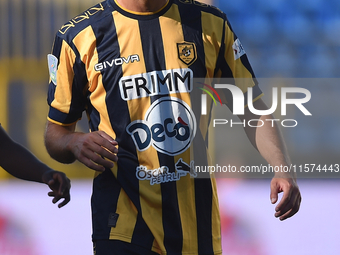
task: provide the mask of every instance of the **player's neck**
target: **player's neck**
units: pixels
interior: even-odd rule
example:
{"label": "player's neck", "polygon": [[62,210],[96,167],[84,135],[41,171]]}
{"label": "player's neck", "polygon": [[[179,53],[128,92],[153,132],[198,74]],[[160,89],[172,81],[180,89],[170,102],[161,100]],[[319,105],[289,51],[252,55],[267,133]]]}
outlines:
{"label": "player's neck", "polygon": [[161,9],[167,2],[167,0],[115,0],[119,5],[128,10],[135,12],[155,12]]}

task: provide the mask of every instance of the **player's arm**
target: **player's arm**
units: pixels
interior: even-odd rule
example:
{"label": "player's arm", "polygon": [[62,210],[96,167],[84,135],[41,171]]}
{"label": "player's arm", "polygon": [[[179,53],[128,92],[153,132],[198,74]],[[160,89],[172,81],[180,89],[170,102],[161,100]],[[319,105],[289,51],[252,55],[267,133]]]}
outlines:
{"label": "player's arm", "polygon": [[76,124],[73,124],[66,126],[59,125],[48,121],[46,126],[45,135],[45,145],[51,157],[62,163],[71,163],[78,160],[85,165],[90,168],[97,171],[103,171],[107,168],[113,168],[113,162],[117,162],[118,158],[116,154],[118,153],[117,147],[118,143],[111,137],[103,131],[100,131],[88,133],[76,132],[75,130]]}
{"label": "player's arm", "polygon": [[[291,164],[289,156],[281,134],[274,122],[274,127],[272,126],[272,122],[266,121],[266,119],[274,119],[271,115],[257,116],[250,112],[246,107],[244,116],[239,116],[241,120],[245,120],[246,122],[251,119],[259,119],[263,121],[264,125],[257,128],[246,126],[245,131],[250,141],[268,163],[273,166],[288,166]],[[270,197],[273,204],[277,202],[278,198],[278,193],[284,192],[283,197],[275,209],[275,217],[279,217],[280,220],[284,220],[294,215],[299,209],[301,201],[301,195],[296,180],[296,173],[277,172],[271,182],[271,192]],[[264,110],[268,109],[262,99],[259,99],[254,102],[254,108],[260,110]]]}
{"label": "player's arm", "polygon": [[63,198],[65,199],[57,206],[62,207],[70,201],[70,196],[69,192],[70,188],[70,181],[64,173],[52,169],[37,159],[32,153],[22,146],[11,139],[4,130],[0,125],[0,166],[4,168],[7,172],[16,177],[25,180],[48,184],[52,191],[48,194],[53,197],[53,204]]}

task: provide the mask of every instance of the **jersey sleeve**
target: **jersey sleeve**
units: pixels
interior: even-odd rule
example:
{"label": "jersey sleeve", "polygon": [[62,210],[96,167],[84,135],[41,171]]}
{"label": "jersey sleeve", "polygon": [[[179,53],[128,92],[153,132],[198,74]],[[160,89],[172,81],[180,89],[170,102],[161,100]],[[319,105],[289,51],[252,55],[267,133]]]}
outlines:
{"label": "jersey sleeve", "polygon": [[[240,39],[236,35],[233,30],[228,20],[225,17],[225,23],[222,43],[219,60],[217,68],[217,76],[222,79],[222,81],[236,86],[241,89],[244,94],[244,105],[247,106],[248,88],[251,87],[252,89],[252,100],[255,101],[260,98],[263,94],[259,87],[252,68],[248,60],[248,58],[244,48],[241,43]],[[222,94],[226,103],[229,108],[232,104],[232,95],[230,91],[224,90]]]}
{"label": "jersey sleeve", "polygon": [[88,83],[84,65],[81,61],[75,47],[72,47],[72,43],[67,43],[65,39],[58,36],[58,33],[54,42],[52,53],[48,55],[48,61],[50,77],[48,92],[48,103],[50,107],[48,115],[49,121],[62,125],[69,125],[78,121],[81,117],[86,105],[86,87]]}

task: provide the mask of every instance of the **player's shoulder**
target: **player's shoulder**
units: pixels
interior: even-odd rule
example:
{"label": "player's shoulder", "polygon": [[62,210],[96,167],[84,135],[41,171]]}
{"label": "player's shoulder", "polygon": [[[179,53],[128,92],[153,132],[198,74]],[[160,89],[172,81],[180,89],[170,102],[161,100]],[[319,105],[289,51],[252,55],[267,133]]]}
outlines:
{"label": "player's shoulder", "polygon": [[188,15],[192,15],[195,11],[204,12],[212,14],[214,16],[219,17],[223,19],[226,19],[226,17],[225,13],[220,10],[219,8],[215,7],[215,6],[200,2],[201,1],[189,0],[174,0],[174,3],[178,5],[179,9],[183,11],[184,12],[188,12]]}
{"label": "player's shoulder", "polygon": [[57,36],[67,41],[71,41],[75,36],[85,29],[90,26],[94,26],[106,23],[102,20],[109,17],[113,10],[111,6],[108,1],[103,1],[87,9],[87,10],[76,16],[61,26],[57,33]]}

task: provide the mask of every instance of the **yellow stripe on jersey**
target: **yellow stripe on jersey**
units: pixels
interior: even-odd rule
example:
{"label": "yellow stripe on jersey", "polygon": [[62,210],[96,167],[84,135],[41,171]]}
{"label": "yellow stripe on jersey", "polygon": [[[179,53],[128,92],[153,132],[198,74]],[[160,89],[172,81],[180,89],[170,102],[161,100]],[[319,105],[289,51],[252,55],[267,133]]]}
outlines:
{"label": "yellow stripe on jersey", "polygon": [[[239,58],[235,60],[234,58],[234,54],[229,52],[233,51],[233,49],[232,45],[235,41],[234,33],[231,30],[227,22],[225,22],[225,46],[226,48],[224,56],[232,72],[235,79],[235,85],[239,87],[243,92],[243,93],[247,92],[247,88],[249,87],[253,87],[255,84],[252,78],[252,75],[247,68],[243,65],[240,56]],[[230,38],[234,38],[231,41]]]}
{"label": "yellow stripe on jersey", "polygon": [[[113,129],[109,120],[109,116],[105,102],[106,92],[102,81],[102,77],[101,72],[95,71],[94,67],[98,62],[98,53],[96,47],[96,38],[91,27],[89,26],[80,32],[73,40],[73,42],[77,49],[80,55],[80,58],[85,65],[87,76],[89,82],[88,86],[89,91],[91,92],[90,99],[94,108],[100,113],[100,122],[98,126],[98,130],[103,130],[114,139],[116,139],[116,135]],[[114,164],[114,166],[111,170],[115,173],[117,172],[117,164]],[[102,173],[100,172],[96,172],[95,177]]]}
{"label": "yellow stripe on jersey", "polygon": [[[216,65],[220,47],[222,42],[223,26],[224,20],[210,13],[202,12],[202,17],[201,21],[202,25],[202,36],[204,45],[205,59],[205,63],[207,70],[207,77],[214,77],[214,72]],[[214,26],[214,30],[210,29]]]}
{"label": "yellow stripe on jersey", "polygon": [[177,46],[175,42],[181,43],[184,42],[184,38],[182,26],[180,22],[180,16],[179,11],[177,5],[172,5],[170,9],[162,16],[159,19],[161,30],[163,42],[164,53],[166,64],[166,70],[184,68],[189,67],[184,63],[178,60],[178,51]]}
{"label": "yellow stripe on jersey", "polygon": [[[98,55],[96,47],[96,38],[90,25],[88,27],[84,29],[77,35],[74,37],[73,42],[77,49],[80,55],[80,60],[84,63],[86,70],[87,77],[90,85],[90,90],[92,93],[97,85],[97,80],[100,73],[95,71],[94,69],[94,65],[99,62],[98,61]],[[93,84],[93,88],[91,88],[91,84]]]}
{"label": "yellow stripe on jersey", "polygon": [[[126,66],[122,66],[123,70],[124,76],[128,76],[137,74],[146,73],[140,34],[138,21],[124,16],[117,12],[114,12],[113,15],[116,27],[118,42],[120,49],[120,53],[122,56],[134,54],[138,54],[140,58],[140,62],[134,62],[133,67]],[[164,233],[162,230],[162,206],[161,185],[150,185],[150,183],[146,181],[139,181],[140,199],[140,204],[143,217],[149,224],[148,226],[152,232],[155,239],[155,249],[165,250],[163,243],[164,237]],[[144,119],[144,117],[151,104],[149,97],[143,97],[127,101],[131,121]],[[148,169],[155,169],[160,168],[157,151],[151,146],[144,151],[137,151],[137,153],[139,164],[144,166]],[[124,29],[129,26],[129,30]],[[119,200],[118,202],[118,207],[120,207]],[[115,231],[113,228],[111,233]],[[134,43],[128,43],[132,41]],[[134,168],[133,171],[137,171]],[[117,231],[118,234],[121,231]]]}
{"label": "yellow stripe on jersey", "polygon": [[70,109],[71,101],[72,97],[72,93],[70,93],[71,88],[70,88],[69,84],[73,84],[74,74],[73,70],[73,66],[75,62],[76,56],[70,46],[64,41],[62,43],[60,55],[59,60],[64,65],[59,65],[57,72],[57,83],[58,85],[55,92],[54,99],[51,104],[52,107],[64,113],[69,113]]}
{"label": "yellow stripe on jersey", "polygon": [[106,92],[102,80],[102,76],[100,72],[95,70],[95,66],[98,62],[98,53],[96,47],[96,38],[94,32],[90,26],[80,32],[73,40],[74,45],[75,45],[80,55],[80,58],[85,65],[87,76],[89,83],[89,91],[91,92],[90,99],[93,106],[100,114],[100,122],[98,126],[98,130],[105,130],[113,139],[117,138],[109,120],[109,115],[107,109],[106,102]]}
{"label": "yellow stripe on jersey", "polygon": [[114,239],[123,241],[127,242],[131,242],[131,240],[136,222],[137,216],[137,210],[123,189],[121,189],[118,200],[117,205],[116,213],[119,214],[119,219],[115,228],[112,227],[110,233],[110,239]]}

